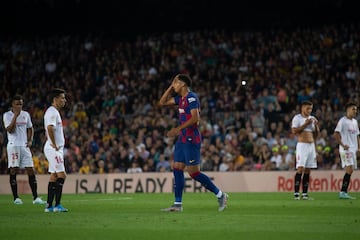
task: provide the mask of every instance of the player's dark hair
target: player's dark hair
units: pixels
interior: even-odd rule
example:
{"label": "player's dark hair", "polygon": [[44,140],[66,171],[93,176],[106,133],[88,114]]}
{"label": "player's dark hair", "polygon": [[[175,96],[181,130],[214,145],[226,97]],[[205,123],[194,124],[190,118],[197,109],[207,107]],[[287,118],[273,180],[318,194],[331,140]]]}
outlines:
{"label": "player's dark hair", "polygon": [[312,102],[308,100],[305,100],[301,102],[301,106],[299,107],[305,106],[306,105],[311,106],[314,104]]}
{"label": "player's dark hair", "polygon": [[345,111],[346,111],[350,108],[354,106],[358,106],[353,102],[349,102],[347,103],[346,103],[345,107]]}
{"label": "player's dark hair", "polygon": [[178,76],[177,74],[178,79],[185,83],[187,86],[191,88],[192,86],[192,82],[191,78],[187,75],[183,74],[179,74]]}
{"label": "player's dark hair", "polygon": [[18,94],[17,94],[13,96],[12,101],[12,102],[20,100],[24,100],[23,99],[22,95]]}
{"label": "player's dark hair", "polygon": [[56,88],[52,89],[52,90],[50,94],[50,101],[53,102],[53,99],[58,97],[62,94],[65,94],[65,90],[60,88]]}

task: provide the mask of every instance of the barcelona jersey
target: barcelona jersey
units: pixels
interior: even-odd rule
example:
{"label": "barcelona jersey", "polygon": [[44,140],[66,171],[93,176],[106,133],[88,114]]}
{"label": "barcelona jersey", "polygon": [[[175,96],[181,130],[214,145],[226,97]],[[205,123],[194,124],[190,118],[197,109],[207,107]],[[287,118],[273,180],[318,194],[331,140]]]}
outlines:
{"label": "barcelona jersey", "polygon": [[[196,108],[200,110],[200,104],[198,96],[193,92],[189,92],[185,97],[177,96],[175,98],[175,102],[178,106],[178,110],[180,125],[187,121],[191,118],[191,110]],[[178,137],[178,142],[185,143],[190,143],[197,144],[201,143],[201,136],[200,132],[198,128],[198,123],[193,124],[193,125],[181,130],[181,131]]]}
{"label": "barcelona jersey", "polygon": [[[198,123],[193,124],[193,125],[181,130],[175,145],[174,156],[174,162],[181,162],[188,166],[191,165],[196,165],[200,164],[201,158],[200,154],[201,142],[201,136],[200,132],[198,128]],[[178,106],[179,118],[180,124],[184,123],[191,118],[191,109],[200,109],[200,103],[198,98],[196,94],[190,91],[185,97],[175,96],[175,102]]]}

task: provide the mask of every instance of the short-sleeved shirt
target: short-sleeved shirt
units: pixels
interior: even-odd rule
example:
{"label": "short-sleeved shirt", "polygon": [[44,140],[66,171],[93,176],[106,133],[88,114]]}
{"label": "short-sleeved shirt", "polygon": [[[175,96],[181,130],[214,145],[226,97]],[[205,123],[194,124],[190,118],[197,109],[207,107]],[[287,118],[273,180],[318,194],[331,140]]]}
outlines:
{"label": "short-sleeved shirt", "polygon": [[[311,116],[305,117],[300,114],[298,114],[294,116],[292,122],[292,128],[297,128],[302,126],[308,118],[315,119],[315,120],[317,119],[313,116]],[[302,131],[313,132],[315,131],[315,124],[313,121],[311,124],[307,125],[305,129]]]}
{"label": "short-sleeved shirt", "polygon": [[[196,108],[200,110],[200,102],[198,96],[193,92],[189,92],[185,97],[177,96],[175,98],[175,102],[178,106],[179,120],[180,124],[182,124],[187,121],[191,118],[191,110]],[[191,143],[200,144],[201,142],[201,134],[198,128],[198,123],[193,124],[193,125],[181,130],[177,141],[183,143]]]}
{"label": "short-sleeved shirt", "polygon": [[[16,127],[15,131],[11,133],[7,132],[8,141],[8,145],[15,146],[27,146],[28,139],[27,138],[27,130],[28,128],[32,128],[33,126],[30,115],[27,111],[22,110],[16,120]],[[3,120],[5,128],[6,128],[10,125],[12,120],[15,114],[11,111],[7,111],[3,116]]]}
{"label": "short-sleeved shirt", "polygon": [[[356,152],[358,148],[358,140],[359,130],[358,123],[356,119],[350,119],[344,116],[339,120],[335,129],[335,132],[339,132],[340,136],[341,134],[341,139],[342,143],[349,146],[349,151],[351,151]],[[344,150],[343,146],[339,145],[339,151],[344,151]]]}
{"label": "short-sleeved shirt", "polygon": [[44,125],[46,133],[47,141],[50,141],[49,134],[48,136],[48,131],[47,127],[50,125],[53,125],[54,127],[55,132],[54,135],[56,143],[58,147],[62,146],[62,148],[65,144],[65,139],[63,129],[62,121],[61,116],[59,112],[54,106],[50,106],[46,111],[44,117]]}

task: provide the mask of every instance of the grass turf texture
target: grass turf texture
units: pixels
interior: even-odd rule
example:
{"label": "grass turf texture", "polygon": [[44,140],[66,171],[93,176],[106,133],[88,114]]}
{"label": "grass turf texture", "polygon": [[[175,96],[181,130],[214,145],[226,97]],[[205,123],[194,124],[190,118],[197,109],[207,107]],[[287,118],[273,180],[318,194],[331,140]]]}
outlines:
{"label": "grass turf texture", "polygon": [[214,195],[210,193],[184,193],[184,212],[161,212],[160,209],[170,206],[173,202],[173,195],[168,193],[158,194],[139,194],[82,194],[76,195],[64,194],[62,205],[70,210],[66,213],[45,213],[43,205],[33,205],[31,195],[21,195],[24,205],[13,205],[11,195],[0,195],[0,231],[2,240],[13,239],[59,240],[82,239],[123,239],[127,240],[138,239],[168,239],[172,240],[181,239],[249,239],[253,240],[310,239],[357,239],[360,235],[360,193],[352,193],[358,200],[339,200],[337,193],[310,193],[316,199],[312,201],[293,200],[292,193],[230,193],[228,208],[223,212],[217,212],[217,201]]}

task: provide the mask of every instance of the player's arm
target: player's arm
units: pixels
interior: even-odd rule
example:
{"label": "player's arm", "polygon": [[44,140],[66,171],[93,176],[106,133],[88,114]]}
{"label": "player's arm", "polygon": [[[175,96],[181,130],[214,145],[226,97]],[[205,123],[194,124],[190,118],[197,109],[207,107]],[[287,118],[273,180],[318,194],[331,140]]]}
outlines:
{"label": "player's arm", "polygon": [[291,130],[293,134],[298,135],[306,128],[306,125],[305,124],[299,127],[293,127]]}
{"label": "player's arm", "polygon": [[190,126],[195,125],[193,124],[198,124],[200,120],[200,114],[198,109],[196,108],[192,109],[191,110],[191,118],[189,119],[185,122],[176,128],[180,129],[179,130],[179,131]]}
{"label": "player's arm", "polygon": [[168,132],[167,136],[170,137],[177,136],[181,130],[186,128],[195,124],[198,124],[200,120],[200,116],[199,109],[197,108],[193,108],[195,109],[191,109],[191,118],[177,127],[173,128]]}
{"label": "player's arm", "polygon": [[158,105],[163,106],[171,105],[175,105],[176,104],[175,101],[174,97],[170,96],[172,95],[174,80],[171,85],[168,88],[163,94],[160,99]]}
{"label": "player's arm", "polygon": [[308,125],[312,123],[312,119],[309,118],[305,120],[304,124],[298,127],[292,127],[292,133],[295,134],[300,134]]}
{"label": "player's arm", "polygon": [[349,146],[344,144],[342,141],[342,139],[340,133],[337,131],[335,131],[333,135],[336,142],[344,148],[344,150],[346,150],[350,147]]}
{"label": "player's arm", "polygon": [[316,140],[320,132],[320,128],[318,122],[318,120],[314,118],[313,122],[314,120],[314,134],[313,132],[314,136],[315,141]]}
{"label": "player's arm", "polygon": [[55,137],[54,133],[55,135],[55,130],[53,125],[48,125],[47,127],[48,135],[50,139],[51,144],[49,144],[57,150],[59,149],[57,145],[56,144]]}
{"label": "player's arm", "polygon": [[34,129],[32,126],[31,128],[27,128],[27,145],[29,148],[32,144],[34,133]]}

